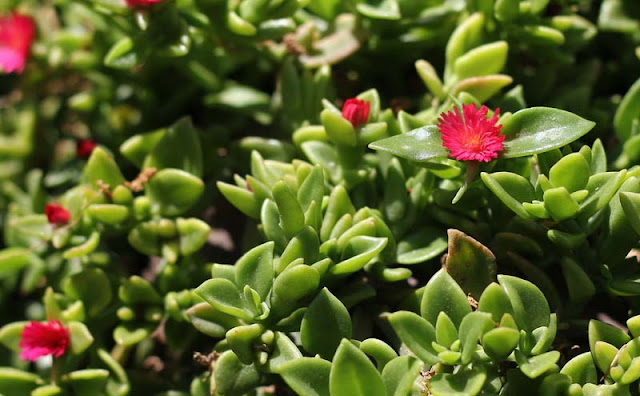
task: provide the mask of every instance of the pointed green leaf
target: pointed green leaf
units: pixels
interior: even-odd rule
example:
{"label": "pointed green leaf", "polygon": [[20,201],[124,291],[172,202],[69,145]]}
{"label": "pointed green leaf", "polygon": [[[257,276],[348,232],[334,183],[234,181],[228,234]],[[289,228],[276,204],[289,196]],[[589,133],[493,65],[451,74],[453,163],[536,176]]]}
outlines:
{"label": "pointed green leaf", "polygon": [[411,131],[374,142],[368,145],[372,149],[390,153],[396,156],[418,162],[426,162],[432,159],[447,157],[450,153],[443,145],[440,132],[437,126],[433,125],[429,125]]}
{"label": "pointed green leaf", "polygon": [[351,319],[349,313],[341,301],[334,296],[328,289],[324,288],[312,301],[304,315],[300,330],[300,336],[302,344],[306,351],[314,354],[318,354],[329,359],[332,358],[342,338],[351,339],[352,329]]}
{"label": "pointed green leaf", "polygon": [[442,268],[430,279],[425,288],[420,307],[421,315],[431,323],[436,323],[438,315],[442,311],[446,313],[456,326],[459,326],[462,320],[471,310],[467,296],[453,278]]}
{"label": "pointed green leaf", "polygon": [[544,107],[533,107],[516,112],[503,123],[502,132],[506,137],[504,144],[504,151],[501,155],[505,158],[515,158],[549,151],[566,145],[580,138],[592,129],[595,123],[584,119],[572,113],[557,109]]}
{"label": "pointed green leaf", "polygon": [[348,340],[344,339],[340,343],[333,360],[330,375],[330,394],[333,396],[386,396],[385,386],[381,376],[366,355],[362,352]]}

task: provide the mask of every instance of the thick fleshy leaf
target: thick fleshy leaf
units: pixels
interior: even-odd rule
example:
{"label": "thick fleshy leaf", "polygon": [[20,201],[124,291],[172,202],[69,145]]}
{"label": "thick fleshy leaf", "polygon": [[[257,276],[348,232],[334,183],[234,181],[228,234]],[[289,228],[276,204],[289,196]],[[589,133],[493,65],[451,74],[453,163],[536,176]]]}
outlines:
{"label": "thick fleshy leaf", "polygon": [[358,271],[366,265],[386,247],[388,241],[387,238],[380,238],[365,236],[356,236],[349,241],[342,253],[343,260],[330,268],[330,273],[336,275],[340,275],[352,273]]}
{"label": "thick fleshy leaf", "polygon": [[640,119],[640,78],[631,86],[620,103],[614,117],[613,124],[617,137],[623,142],[629,139],[632,133],[632,127],[634,120]]}
{"label": "thick fleshy leaf", "polygon": [[122,205],[108,204],[93,204],[87,209],[87,213],[93,218],[102,223],[110,225],[117,225],[122,223],[130,216],[130,209],[127,207]]}
{"label": "thick fleshy leaf", "polygon": [[305,265],[298,265],[287,269],[276,278],[273,284],[272,305],[272,310],[280,306],[285,306],[295,302],[309,295],[318,288],[320,281],[320,273],[313,267]]}
{"label": "thick fleshy leaf", "polygon": [[376,1],[371,4],[371,2],[367,2],[358,4],[357,7],[358,12],[359,12],[367,17],[374,19],[393,20],[397,20],[401,18],[400,11],[397,0],[384,0],[380,1]]}
{"label": "thick fleshy leaf", "polygon": [[133,324],[123,325],[116,327],[113,333],[113,337],[117,345],[132,346],[137,344],[141,342],[147,338],[152,331],[147,327],[138,327]]}
{"label": "thick fleshy leaf", "polygon": [[19,344],[21,340],[22,336],[22,332],[24,328],[29,322],[25,321],[21,321],[17,322],[13,322],[5,325],[0,329],[0,342],[5,346],[15,352],[19,352],[20,349]]}
{"label": "thick fleshy leaf", "polygon": [[104,62],[106,66],[118,69],[130,69],[137,65],[141,58],[139,49],[135,48],[135,42],[129,37],[123,37],[110,48],[104,59]]}
{"label": "thick fleshy leaf", "polygon": [[254,361],[255,351],[255,345],[258,341],[258,339],[263,333],[265,329],[262,325],[255,323],[235,327],[229,330],[226,334],[226,339],[230,348],[236,355],[241,362],[246,365],[250,365]]}
{"label": "thick fleshy leaf", "polygon": [[582,385],[589,383],[597,383],[597,371],[592,356],[590,352],[585,352],[573,358],[565,364],[560,372],[570,376],[573,382]]}
{"label": "thick fleshy leaf", "polygon": [[446,236],[443,231],[434,227],[423,227],[409,234],[399,241],[397,247],[397,257],[398,263],[406,265],[422,263],[437,257],[446,251],[448,245]]}
{"label": "thick fleshy leaf", "polygon": [[145,191],[152,203],[152,208],[162,215],[171,216],[179,215],[190,208],[200,197],[204,189],[204,184],[201,179],[187,172],[177,169],[163,169],[155,174],[146,185]]}
{"label": "thick fleshy leaf", "polygon": [[351,318],[345,306],[328,289],[324,288],[311,303],[304,315],[300,330],[300,336],[302,344],[306,351],[314,354],[318,354],[328,359],[332,358],[338,346],[343,338],[347,339],[351,338],[352,330]]}
{"label": "thick fleshy leaf", "polygon": [[452,93],[457,96],[462,93],[466,93],[472,96],[479,102],[484,102],[497,94],[500,90],[513,82],[512,77],[500,74],[482,76],[467,78],[457,83],[452,89]]}
{"label": "thick fleshy leaf", "polygon": [[520,369],[526,376],[533,379],[538,377],[552,369],[560,357],[560,353],[557,351],[551,351],[537,356],[527,357],[519,351],[515,351],[515,357]]}
{"label": "thick fleshy leaf", "polygon": [[415,62],[415,67],[418,74],[425,84],[431,93],[435,96],[441,98],[446,95],[444,91],[442,82],[440,78],[432,65],[428,61],[424,60],[419,60]]}
{"label": "thick fleshy leaf", "polygon": [[498,361],[506,359],[518,345],[520,334],[518,330],[508,327],[499,327],[490,330],[483,335],[482,342],[484,350],[489,356]]}
{"label": "thick fleshy leaf", "polygon": [[[346,29],[339,30],[334,33],[314,42],[314,54],[304,54],[299,57],[300,62],[306,67],[311,68],[334,64],[346,58],[355,52],[360,48],[360,42],[352,31]],[[352,15],[346,15],[343,20],[352,17]]]}
{"label": "thick fleshy leaf", "polygon": [[479,242],[460,231],[453,229],[447,230],[448,238],[448,253],[446,257],[445,266],[446,270],[456,281],[466,293],[471,294],[474,298],[479,299],[482,293],[487,286],[496,280],[496,274],[497,270],[495,261],[495,257],[490,250]]}
{"label": "thick fleshy leaf", "polygon": [[549,174],[549,181],[553,187],[564,187],[571,193],[580,190],[585,189],[587,185],[591,171],[590,170],[590,166],[584,156],[578,153],[572,153],[561,158],[555,165],[551,167]]}
{"label": "thick fleshy leaf", "polygon": [[217,182],[217,187],[227,200],[239,210],[246,215],[253,218],[260,218],[260,204],[253,193],[244,188],[241,188],[237,186],[221,182]]}
{"label": "thick fleshy leaf", "polygon": [[592,129],[595,123],[584,119],[572,113],[562,110],[544,107],[533,107],[516,112],[504,122],[501,132],[506,136],[502,158],[515,158],[549,151],[571,143],[581,137]]}
{"label": "thick fleshy leaf", "polygon": [[70,335],[70,341],[71,349],[72,353],[76,354],[80,354],[86,350],[93,343],[94,339],[92,335],[87,327],[84,323],[74,321],[69,323],[68,327]]}
{"label": "thick fleshy leaf", "polygon": [[29,249],[19,248],[8,248],[0,251],[0,276],[7,275],[11,275],[29,265],[30,261],[29,256]]}
{"label": "thick fleshy leaf", "polygon": [[429,125],[411,131],[406,133],[394,136],[371,143],[369,147],[375,150],[387,152],[399,157],[418,162],[425,162],[437,158],[447,157],[450,153],[443,145],[440,132],[437,126],[433,125]]}
{"label": "thick fleshy leaf", "polygon": [[479,368],[461,370],[455,374],[437,374],[430,379],[429,386],[430,393],[434,396],[450,396],[454,395],[465,396],[478,395],[484,385],[487,375],[483,368]]}
{"label": "thick fleshy leaf", "polygon": [[329,387],[330,371],[332,366],[330,361],[319,358],[302,357],[301,358],[289,361],[279,366],[278,372],[289,386],[298,394],[302,396],[330,396]]}
{"label": "thick fleshy leaf", "polygon": [[455,324],[451,320],[445,312],[440,312],[437,319],[436,326],[436,340],[438,344],[449,349],[453,343],[459,339],[458,334],[458,330]]}
{"label": "thick fleshy leaf", "polygon": [[535,199],[535,190],[529,181],[523,177],[515,173],[509,172],[497,172],[489,174],[483,172],[480,177],[485,184],[506,206],[519,216],[529,220],[532,216],[523,208],[523,203],[530,202]]}
{"label": "thick fleshy leaf", "polygon": [[422,369],[422,365],[420,361],[414,357],[404,355],[406,356],[400,356],[392,360],[386,365],[382,371],[382,377],[387,391],[387,395],[402,396],[410,396],[413,384]]}
{"label": "thick fleshy leaf", "polygon": [[159,237],[155,231],[155,229],[151,223],[147,222],[148,223],[140,223],[128,233],[128,241],[135,249],[144,254],[151,256],[160,256],[161,242]]}
{"label": "thick fleshy leaf", "polygon": [[303,358],[302,354],[296,345],[289,336],[282,332],[276,332],[270,355],[265,368],[266,371],[274,373],[280,373],[280,367],[288,362],[297,360]]}
{"label": "thick fleshy leaf", "polygon": [[[460,57],[476,46],[482,39],[485,20],[484,16],[481,12],[476,12],[464,20],[454,31],[449,38],[446,48],[446,66],[449,71],[453,66],[459,57]],[[445,72],[445,81],[446,83],[449,76]]]}
{"label": "thick fleshy leaf", "polygon": [[457,77],[461,79],[494,74],[500,72],[506,63],[508,49],[508,45],[506,41],[499,41],[482,45],[471,50],[458,58],[455,63],[454,70]]}
{"label": "thick fleshy leaf", "polygon": [[160,170],[171,168],[177,169],[191,174],[197,178],[201,177],[203,164],[202,155],[202,151],[198,134],[194,128],[190,119],[185,117],[181,119],[167,129],[161,139],[157,142],[144,162],[144,168],[149,168],[154,167]]}
{"label": "thick fleshy leaf", "polygon": [[88,268],[80,272],[69,277],[64,284],[65,293],[72,298],[81,300],[86,308],[89,315],[94,316],[100,314],[104,308],[108,306],[113,297],[111,285],[107,276],[104,271],[98,268]]}
{"label": "thick fleshy leaf", "polygon": [[388,316],[388,319],[395,332],[402,342],[419,358],[426,363],[432,365],[437,363],[441,360],[437,357],[437,353],[434,349],[432,344],[436,341],[436,331],[433,325],[420,316],[414,313],[406,311],[399,311]]}
{"label": "thick fleshy leaf", "polygon": [[225,351],[218,359],[213,374],[215,379],[216,391],[220,394],[236,394],[240,395],[253,390],[261,383],[262,375],[254,365],[244,365],[232,351]]}
{"label": "thick fleshy leaf", "polygon": [[297,199],[296,195],[292,192],[284,181],[277,181],[272,188],[273,197],[280,214],[280,226],[287,238],[292,238],[304,228],[305,224],[305,217],[301,206]]}
{"label": "thick fleshy leaf", "polygon": [[468,364],[471,360],[472,355],[475,353],[479,341],[483,335],[494,327],[494,323],[489,313],[479,312],[475,311],[465,316],[459,326],[459,334],[462,354],[461,359],[462,364]]}
{"label": "thick fleshy leaf", "polygon": [[607,342],[617,348],[621,348],[625,344],[631,340],[628,334],[622,330],[610,324],[595,320],[591,320],[589,323],[588,335],[589,333],[589,344],[591,351],[594,351],[596,342],[601,341]]}
{"label": "thick fleshy leaf", "polygon": [[95,189],[99,180],[113,188],[118,185],[122,184],[125,180],[118,166],[112,156],[105,151],[101,147],[96,147],[93,151],[83,171],[82,182],[88,184]]}
{"label": "thick fleshy leaf", "polygon": [[451,276],[442,268],[430,279],[425,288],[420,307],[421,315],[431,323],[436,323],[438,315],[442,311],[446,313],[457,327],[465,316],[472,311],[465,293]]}
{"label": "thick fleshy leaf", "polygon": [[571,301],[578,303],[582,303],[587,301],[596,293],[596,289],[591,279],[584,270],[579,266],[577,262],[570,258],[564,257],[561,261],[562,270],[568,289]]}
{"label": "thick fleshy leaf", "polygon": [[215,308],[220,311],[244,320],[250,319],[250,315],[244,310],[244,305],[241,298],[240,292],[234,283],[227,279],[221,278],[217,278],[206,281],[196,288],[195,292]]}
{"label": "thick fleshy leaf", "polygon": [[178,218],[176,221],[176,225],[178,232],[180,253],[185,256],[186,256],[196,253],[206,242],[209,236],[211,229],[209,225],[200,219],[192,218],[186,219]]}
{"label": "thick fleshy leaf", "polygon": [[142,168],[145,158],[162,138],[166,132],[165,128],[157,131],[133,136],[122,143],[119,150],[122,155],[138,167]]}
{"label": "thick fleshy leaf", "polygon": [[333,396],[386,396],[386,389],[381,376],[366,355],[362,352],[347,339],[343,339],[340,343],[333,360],[330,375],[330,394]]}
{"label": "thick fleshy leaf", "polygon": [[37,375],[13,368],[7,367],[0,367],[0,394],[15,396],[30,396],[32,390],[45,382]]}
{"label": "thick fleshy leaf", "polygon": [[236,279],[235,283],[242,286],[247,285],[256,291],[260,297],[264,302],[273,284],[274,271],[273,264],[273,258],[274,242],[268,242],[254,248],[243,255],[236,264],[236,268],[235,275]]}
{"label": "thick fleshy leaf", "polygon": [[532,331],[537,328],[543,326],[548,326],[550,318],[550,309],[547,301],[544,295],[537,286],[525,280],[511,276],[503,275],[498,275],[498,281],[509,298],[513,309],[515,319],[519,327],[528,331]]}
{"label": "thick fleshy leaf", "polygon": [[186,313],[190,320],[192,325],[199,331],[213,338],[224,338],[226,332],[232,328],[241,325],[239,319],[231,315],[222,312],[207,303],[201,303],[195,305],[186,311]]}

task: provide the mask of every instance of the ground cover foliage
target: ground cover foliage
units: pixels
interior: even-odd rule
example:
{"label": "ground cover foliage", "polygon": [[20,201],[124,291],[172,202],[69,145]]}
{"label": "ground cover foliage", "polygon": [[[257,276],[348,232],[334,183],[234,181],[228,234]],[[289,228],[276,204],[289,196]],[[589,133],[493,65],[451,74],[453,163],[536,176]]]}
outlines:
{"label": "ground cover foliage", "polygon": [[0,396],[106,395],[204,396],[209,395],[397,396],[410,395],[639,395],[640,387],[640,6],[633,0],[0,0]]}

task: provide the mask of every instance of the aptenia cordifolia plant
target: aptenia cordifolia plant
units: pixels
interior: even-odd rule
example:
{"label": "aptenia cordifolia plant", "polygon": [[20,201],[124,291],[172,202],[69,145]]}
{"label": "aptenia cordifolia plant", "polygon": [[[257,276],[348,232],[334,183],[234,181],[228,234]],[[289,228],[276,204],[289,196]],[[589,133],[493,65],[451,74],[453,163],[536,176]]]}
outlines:
{"label": "aptenia cordifolia plant", "polygon": [[0,0],[0,325],[0,396],[230,396],[239,395],[366,396],[450,396],[498,395],[619,396],[640,394],[640,8],[635,0],[95,0],[71,1]]}

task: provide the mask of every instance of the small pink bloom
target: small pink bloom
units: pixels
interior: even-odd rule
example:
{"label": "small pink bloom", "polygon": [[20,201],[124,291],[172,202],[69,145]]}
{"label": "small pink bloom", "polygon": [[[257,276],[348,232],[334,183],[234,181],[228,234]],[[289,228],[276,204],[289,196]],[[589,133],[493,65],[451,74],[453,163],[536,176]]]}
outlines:
{"label": "small pink bloom", "polygon": [[370,103],[366,101],[355,98],[352,98],[345,101],[342,110],[342,116],[346,119],[351,122],[354,127],[358,127],[368,121],[370,110]]}
{"label": "small pink bloom", "polygon": [[50,320],[46,323],[31,321],[23,330],[19,345],[21,349],[20,355],[23,360],[34,361],[43,356],[52,355],[56,358],[62,356],[69,347],[70,341],[69,330],[56,320]]}
{"label": "small pink bloom", "polygon": [[148,7],[156,3],[159,3],[164,0],[126,0],[128,7],[133,8],[143,8]]}
{"label": "small pink bloom", "polygon": [[76,152],[77,156],[80,158],[88,158],[91,154],[97,145],[98,144],[94,141],[90,139],[82,139],[77,141]]}
{"label": "small pink bloom", "polygon": [[35,24],[32,18],[13,12],[12,14],[4,16],[0,16],[0,73],[22,73],[29,54],[29,49],[35,37]]}
{"label": "small pink bloom", "polygon": [[69,223],[71,217],[69,211],[60,205],[58,204],[47,204],[45,208],[45,214],[47,217],[49,223],[55,225],[63,225]]}
{"label": "small pink bloom", "polygon": [[450,152],[450,157],[463,161],[477,161],[488,162],[498,157],[498,152],[503,151],[503,143],[505,136],[500,134],[501,125],[497,124],[500,109],[496,109],[492,118],[487,120],[488,107],[484,106],[477,109],[475,104],[463,105],[463,114],[460,114],[460,109],[455,106],[453,111],[440,115],[438,126],[442,136],[443,144]]}

